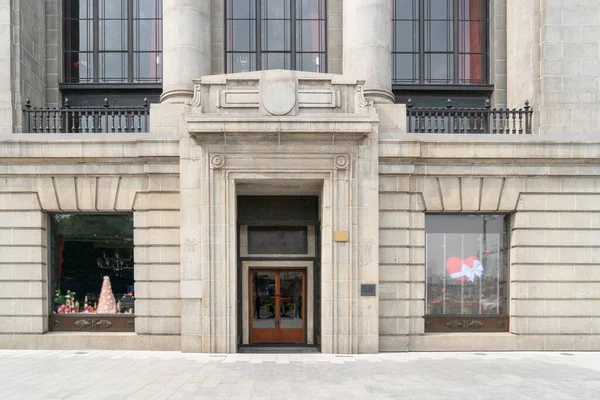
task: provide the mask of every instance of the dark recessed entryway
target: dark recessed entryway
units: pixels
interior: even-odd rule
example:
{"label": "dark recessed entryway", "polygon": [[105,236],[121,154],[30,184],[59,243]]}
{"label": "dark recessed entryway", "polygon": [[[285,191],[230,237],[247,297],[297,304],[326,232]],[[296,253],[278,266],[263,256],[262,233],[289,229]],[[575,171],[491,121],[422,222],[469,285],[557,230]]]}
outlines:
{"label": "dark recessed entryway", "polygon": [[318,351],[320,340],[320,229],[318,196],[238,196],[238,288],[237,292],[238,344],[240,352],[275,352],[279,353],[298,352],[302,353]]}

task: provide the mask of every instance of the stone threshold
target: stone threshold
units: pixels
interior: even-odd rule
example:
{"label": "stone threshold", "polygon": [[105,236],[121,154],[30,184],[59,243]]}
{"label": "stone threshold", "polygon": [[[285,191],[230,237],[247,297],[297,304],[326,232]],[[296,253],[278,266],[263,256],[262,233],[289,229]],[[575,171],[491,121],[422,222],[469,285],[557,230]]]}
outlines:
{"label": "stone threshold", "polygon": [[320,353],[316,346],[312,345],[296,345],[288,344],[284,345],[274,344],[262,344],[260,345],[241,345],[238,349],[238,353],[271,354],[316,354]]}

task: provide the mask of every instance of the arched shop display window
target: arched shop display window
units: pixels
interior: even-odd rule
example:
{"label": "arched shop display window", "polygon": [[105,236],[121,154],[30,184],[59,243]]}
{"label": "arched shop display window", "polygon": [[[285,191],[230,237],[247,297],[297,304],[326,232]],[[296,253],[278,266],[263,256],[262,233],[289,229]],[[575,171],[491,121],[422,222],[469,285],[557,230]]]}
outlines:
{"label": "arched shop display window", "polygon": [[50,318],[49,329],[56,331],[134,331],[134,301],[133,214],[50,214]]}
{"label": "arched shop display window", "polygon": [[428,214],[425,219],[426,277],[425,306],[425,332],[454,332],[458,331],[475,332],[508,331],[508,289],[509,217],[505,215],[471,214]]}

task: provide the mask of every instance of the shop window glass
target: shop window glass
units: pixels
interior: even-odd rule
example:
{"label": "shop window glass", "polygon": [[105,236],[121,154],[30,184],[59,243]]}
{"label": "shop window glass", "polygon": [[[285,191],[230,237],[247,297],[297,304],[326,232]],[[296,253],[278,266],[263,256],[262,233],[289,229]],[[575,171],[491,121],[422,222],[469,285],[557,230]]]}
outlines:
{"label": "shop window glass", "polygon": [[85,330],[89,331],[116,330],[133,331],[134,301],[133,214],[54,214],[49,216],[50,222],[50,279],[51,307],[50,330]]}
{"label": "shop window glass", "polygon": [[425,223],[426,241],[426,308],[425,312],[426,324],[426,331],[452,331],[456,330],[471,331],[502,331],[508,329],[507,313],[508,289],[508,217],[504,215],[438,215],[426,215]]}

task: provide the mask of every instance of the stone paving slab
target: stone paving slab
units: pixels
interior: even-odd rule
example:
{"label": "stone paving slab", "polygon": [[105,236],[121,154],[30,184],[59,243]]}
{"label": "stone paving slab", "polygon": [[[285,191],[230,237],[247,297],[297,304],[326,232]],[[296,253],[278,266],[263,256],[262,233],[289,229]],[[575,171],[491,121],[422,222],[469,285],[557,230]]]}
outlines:
{"label": "stone paving slab", "polygon": [[385,353],[374,355],[275,354],[197,354],[172,352],[114,351],[24,351],[0,350],[0,399],[279,399],[413,399],[417,400],[440,399],[579,399],[600,399],[600,353],[592,352],[577,353],[525,352],[495,353]]}

